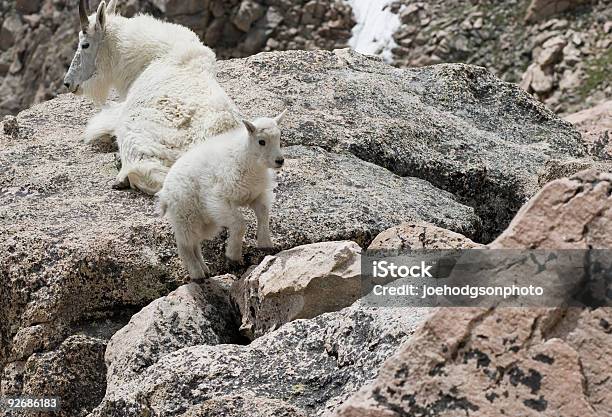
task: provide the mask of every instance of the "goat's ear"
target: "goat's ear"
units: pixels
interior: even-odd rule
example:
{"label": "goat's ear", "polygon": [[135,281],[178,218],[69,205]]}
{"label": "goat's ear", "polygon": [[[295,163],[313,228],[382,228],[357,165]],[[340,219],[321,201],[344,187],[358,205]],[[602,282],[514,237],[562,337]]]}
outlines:
{"label": "goat's ear", "polygon": [[243,119],[242,121],[250,135],[253,135],[256,131],[256,127],[250,121],[246,120]]}
{"label": "goat's ear", "polygon": [[288,109],[286,109],[274,119],[277,124],[280,124],[285,117],[287,113]]}
{"label": "goat's ear", "polygon": [[117,0],[110,0],[106,8],[107,15],[111,15],[116,14],[116,8]]}
{"label": "goat's ear", "polygon": [[105,29],[106,21],[106,5],[105,1],[102,1],[99,5],[97,10],[96,17],[96,29],[100,30],[104,30]]}

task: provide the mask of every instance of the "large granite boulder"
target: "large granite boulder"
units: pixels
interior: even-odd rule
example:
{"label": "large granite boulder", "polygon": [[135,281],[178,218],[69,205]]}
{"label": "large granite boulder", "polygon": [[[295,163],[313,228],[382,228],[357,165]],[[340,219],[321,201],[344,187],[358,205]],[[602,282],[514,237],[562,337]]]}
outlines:
{"label": "large granite boulder", "polygon": [[[116,385],[130,379],[143,372],[165,355],[185,347],[197,345],[213,345],[240,342],[236,328],[236,320],[229,302],[228,288],[224,289],[219,282],[224,277],[215,277],[201,286],[194,283],[182,286],[171,293],[154,301],[132,317],[127,325],[113,335],[108,344],[105,359],[109,365],[108,382]],[[119,376],[124,379],[120,380],[113,379]]]}
{"label": "large granite boulder", "polygon": [[[600,416],[612,414],[612,381],[609,377],[609,365],[612,360],[612,308],[539,308],[443,308],[438,310],[395,355],[388,359],[375,382],[362,390],[337,410],[334,415],[340,417],[390,417],[412,415],[430,415],[441,416],[463,414],[488,416],[507,415],[546,416]],[[523,207],[510,226],[490,247],[494,249],[607,249],[607,255],[596,265],[612,270],[609,253],[612,247],[612,175],[586,171],[573,177],[552,182]]]}
{"label": "large granite boulder", "polygon": [[[187,347],[167,354],[134,378],[129,369],[109,363],[108,385],[105,398],[90,417],[127,417],[147,415],[179,416],[184,415],[222,415],[229,407],[235,416],[245,417],[262,415],[250,401],[241,400],[235,396],[258,398],[255,404],[262,403],[276,412],[267,415],[294,415],[280,412],[296,408],[296,415],[320,415],[333,409],[340,404],[353,392],[375,377],[382,362],[407,340],[428,313],[429,309],[407,308],[371,308],[357,303],[339,312],[327,313],[309,320],[297,320],[259,338],[247,346],[233,345],[203,345]],[[118,335],[114,340],[113,347],[129,341]],[[107,358],[114,357],[113,349],[109,348]],[[227,402],[219,400],[227,397]]]}
{"label": "large granite boulder", "polygon": [[[105,314],[117,314],[124,310],[130,311],[168,293],[183,282],[186,275],[177,256],[173,233],[168,223],[158,215],[154,198],[136,192],[112,190],[111,185],[117,169],[114,155],[90,148],[81,142],[81,133],[92,110],[85,101],[68,95],[23,112],[17,119],[18,135],[3,135],[0,164],[6,168],[0,174],[0,248],[6,255],[0,261],[0,286],[4,302],[0,309],[3,342],[0,346],[0,364],[5,362],[12,343],[22,343],[12,339],[21,329],[42,323],[50,329],[48,333],[62,341],[61,333],[71,334],[71,325]],[[476,234],[481,224],[472,209],[455,201],[453,195],[438,189],[424,180],[400,177],[383,168],[349,155],[331,153],[317,147],[295,146],[287,149],[287,168],[280,175],[276,202],[272,211],[272,235],[280,251],[297,245],[329,240],[351,239],[365,246],[379,232],[405,220],[430,221],[470,235]],[[204,245],[205,255],[214,272],[227,272],[223,256],[223,242],[221,238]],[[247,264],[260,262],[264,254],[254,249],[254,218],[250,216],[247,249]]]}
{"label": "large granite boulder", "polygon": [[[276,201],[272,211],[272,232],[277,252],[302,244],[349,239],[365,248],[378,233],[406,221],[431,223],[478,241],[489,240],[506,225],[523,200],[535,192],[538,171],[548,159],[562,160],[583,155],[583,146],[576,131],[514,86],[500,81],[482,69],[463,65],[447,65],[399,71],[376,60],[345,51],[327,52],[293,52],[263,54],[247,59],[220,62],[219,76],[223,85],[247,115],[271,115],[288,106],[290,112],[283,132],[288,164],[280,174]],[[25,371],[21,365],[34,354],[56,351],[71,335],[84,335],[82,328],[99,335],[103,346],[110,338],[109,328],[122,328],[136,311],[180,286],[187,277],[177,256],[172,232],[166,221],[158,216],[153,198],[131,191],[117,191],[110,188],[117,171],[116,155],[82,144],[82,130],[94,111],[86,100],[66,95],[28,110],[2,124],[0,132],[0,251],[4,254],[0,262],[0,363],[4,381],[19,381]],[[243,269],[231,269],[224,263],[222,237],[203,246],[214,273],[232,272],[241,275],[249,264],[258,264],[265,254],[254,249],[254,222],[251,215],[246,245],[247,263]],[[0,394],[20,394],[20,384],[1,383]],[[99,357],[91,369],[104,369]],[[96,406],[79,403],[80,410]]]}
{"label": "large granite boulder", "polygon": [[219,80],[241,108],[250,115],[275,114],[287,106],[291,111],[286,123],[285,144],[316,146],[335,152],[348,152],[362,159],[384,167],[401,176],[421,178],[456,195],[483,219],[484,229],[481,236],[469,236],[481,241],[491,241],[506,227],[516,212],[538,190],[538,173],[549,159],[561,160],[585,156],[585,147],[577,131],[516,85],[503,82],[483,68],[459,64],[449,64],[399,70],[376,59],[345,50],[331,52],[297,51],[261,54],[242,60],[233,60],[220,63]]}
{"label": "large granite boulder", "polygon": [[268,257],[233,285],[232,296],[242,317],[240,331],[251,340],[275,329],[292,320],[312,318],[324,313],[336,311],[349,306],[361,296],[361,248],[356,243],[348,241],[325,242],[299,246]]}

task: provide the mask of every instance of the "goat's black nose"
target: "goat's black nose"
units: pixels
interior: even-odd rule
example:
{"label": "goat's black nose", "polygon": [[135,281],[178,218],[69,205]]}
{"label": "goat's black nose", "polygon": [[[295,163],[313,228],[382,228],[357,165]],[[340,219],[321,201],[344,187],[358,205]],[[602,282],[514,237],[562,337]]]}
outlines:
{"label": "goat's black nose", "polygon": [[284,158],[279,158],[275,160],[275,162],[277,165],[282,166],[284,163]]}
{"label": "goat's black nose", "polygon": [[64,82],[64,86],[67,88],[70,88],[70,83],[66,82]]}

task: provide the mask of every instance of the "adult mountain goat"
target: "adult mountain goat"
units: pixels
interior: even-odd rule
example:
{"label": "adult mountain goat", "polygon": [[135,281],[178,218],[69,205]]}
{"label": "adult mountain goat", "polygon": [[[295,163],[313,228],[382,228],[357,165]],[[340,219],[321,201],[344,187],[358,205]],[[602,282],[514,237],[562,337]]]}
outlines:
{"label": "adult mountain goat", "polygon": [[120,102],[110,104],[91,120],[86,129],[85,138],[88,143],[107,135],[116,135],[122,166],[114,186],[119,188],[132,186],[152,195],[161,189],[166,174],[178,157],[195,143],[241,125],[238,110],[215,79],[216,58],[214,53],[200,41],[195,33],[183,26],[164,22],[145,15],[127,18],[115,14],[116,0],[101,2],[96,12],[89,17],[84,0],[80,0],[79,11],[81,26],[78,48],[64,80],[65,86],[74,93],[87,95],[100,105],[105,103],[112,88],[119,94]]}

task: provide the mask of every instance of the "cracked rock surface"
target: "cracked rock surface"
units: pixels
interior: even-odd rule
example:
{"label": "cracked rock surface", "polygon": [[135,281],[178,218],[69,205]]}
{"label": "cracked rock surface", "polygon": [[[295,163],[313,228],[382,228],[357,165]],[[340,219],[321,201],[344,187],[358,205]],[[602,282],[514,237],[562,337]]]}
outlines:
{"label": "cracked rock surface", "polygon": [[[100,417],[156,415],[177,416],[210,406],[221,398],[234,396],[237,392],[248,391],[260,401],[276,403],[275,409],[287,409],[289,404],[309,416],[320,415],[333,409],[354,391],[374,377],[379,366],[402,342],[406,341],[430,310],[415,308],[391,308],[375,309],[357,304],[337,312],[324,314],[309,320],[297,320],[257,339],[248,346],[230,345],[207,346],[203,345],[187,347],[166,355],[139,375],[123,383],[109,383],[105,398],[91,416]],[[239,402],[232,398],[229,405],[218,405],[217,411],[227,407],[239,408],[234,413],[241,416],[259,416],[249,402]],[[108,366],[115,371],[109,374],[109,381],[124,381],[125,367],[114,367],[112,360]],[[115,343],[120,344],[123,337],[117,336]]]}
{"label": "cracked rock surface", "polygon": [[336,311],[349,306],[361,297],[361,248],[356,243],[348,241],[326,242],[299,246],[265,258],[260,264],[234,284],[232,288],[232,297],[242,315],[241,332],[251,339],[262,335],[296,319],[306,319],[315,317],[323,313]]}
{"label": "cracked rock surface", "polygon": [[[448,308],[438,310],[395,355],[388,359],[375,382],[348,400],[334,415],[338,417],[389,417],[411,415],[430,415],[441,416],[462,414],[547,416],[570,415],[593,417],[612,414],[612,381],[609,377],[609,364],[612,357],[612,307],[603,307],[598,309],[560,308],[502,308],[485,310],[480,308]],[[612,175],[592,170],[549,183],[519,212],[509,227],[490,247],[497,249],[561,249],[612,248]]]}
{"label": "cracked rock surface", "polygon": [[332,152],[350,153],[361,159],[384,167],[398,175],[425,179],[437,187],[453,193],[465,204],[473,207],[483,222],[483,230],[479,237],[464,231],[458,232],[481,241],[491,241],[506,227],[516,212],[538,190],[538,174],[550,159],[561,160],[586,156],[586,149],[577,131],[515,85],[501,81],[483,68],[458,64],[446,64],[414,69],[399,70],[374,59],[345,50],[308,52],[302,51],[276,52],[220,63],[219,78],[229,94],[248,115],[274,114],[286,107],[290,109],[284,136],[285,144],[317,146]]}
{"label": "cracked rock surface", "polygon": [[[280,173],[276,201],[272,211],[272,235],[278,252],[298,245],[346,239],[366,248],[378,233],[404,222],[428,222],[476,241],[490,240],[504,229],[520,206],[538,190],[538,171],[549,159],[562,160],[583,155],[584,147],[577,132],[517,87],[502,82],[482,69],[464,65],[446,65],[402,71],[349,52],[293,52],[264,54],[220,63],[220,81],[247,116],[276,114],[287,106],[290,110],[283,132],[288,164]],[[168,299],[158,301],[183,284],[186,276],[178,258],[171,228],[156,212],[154,199],[136,192],[114,190],[110,187],[117,172],[115,155],[82,144],[83,127],[94,112],[86,100],[65,95],[22,112],[0,128],[0,271],[0,395],[43,394],[58,385],[65,393],[86,390],[92,396],[68,397],[62,416],[85,415],[96,406],[105,387],[104,368],[121,360],[111,355],[105,363],[101,355],[116,332],[130,322],[132,316],[153,301],[168,306]],[[202,345],[232,341],[239,324],[231,323],[227,334],[213,330],[232,320],[198,311],[177,311],[177,317],[149,312],[133,319],[154,318],[160,329],[149,328],[153,346],[143,339],[142,348],[157,346],[164,357],[146,354],[142,373],[122,384],[110,377],[101,415],[122,415],[123,404],[160,409],[178,415],[210,399],[207,393],[229,396],[237,408],[243,399],[278,385],[278,378],[290,378],[290,385],[281,385],[271,398],[310,412],[330,410],[376,375],[376,368],[391,354],[423,318],[418,311],[390,317],[388,325],[377,323],[393,312],[355,309],[287,324],[250,345]],[[239,270],[223,263],[223,237],[202,246],[214,273],[242,274],[249,265],[257,265],[266,254],[254,249],[254,219],[250,216],[245,248],[247,264]],[[167,335],[165,329],[175,320],[184,325],[208,321],[201,333],[190,331],[192,342],[181,333]],[[43,369],[60,369],[66,357],[75,358],[74,378],[51,373],[47,382]],[[265,362],[272,364],[257,374],[233,375],[234,366]],[[597,242],[596,228],[607,226],[600,218],[591,227],[589,241]],[[80,371],[81,358],[91,358],[90,372]],[[149,401],[149,406],[127,393],[133,388]],[[305,370],[310,362],[322,367],[311,375]],[[345,340],[344,331],[355,336],[355,347]],[[227,358],[227,369],[214,366]],[[235,390],[237,382],[244,383],[244,392]],[[26,375],[36,375],[36,383],[30,383]],[[301,369],[291,377],[292,365]],[[330,371],[338,378],[325,379]],[[191,305],[201,305],[195,296]]]}

